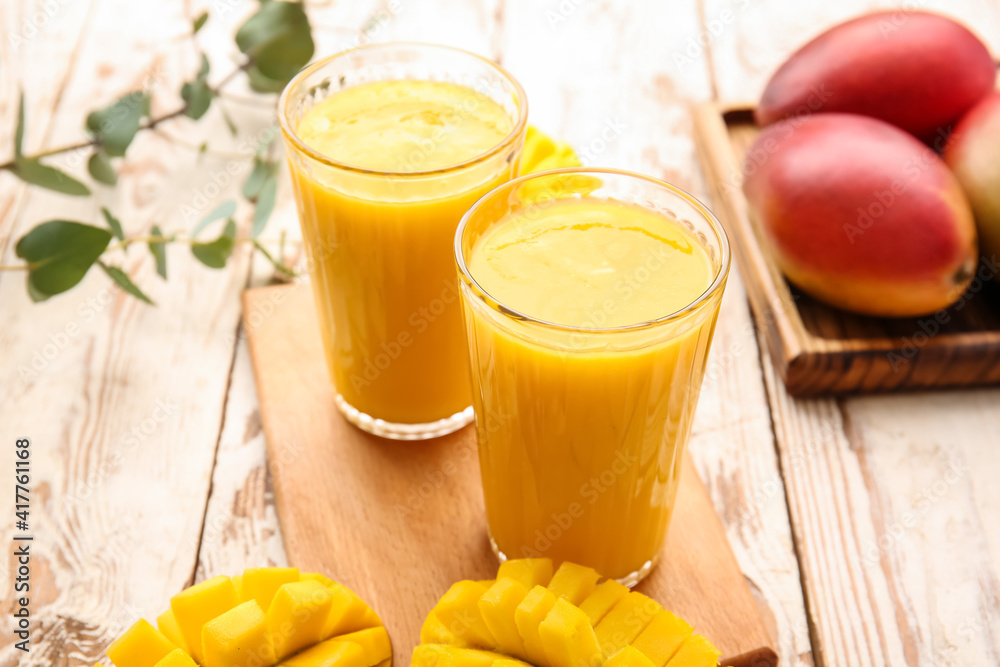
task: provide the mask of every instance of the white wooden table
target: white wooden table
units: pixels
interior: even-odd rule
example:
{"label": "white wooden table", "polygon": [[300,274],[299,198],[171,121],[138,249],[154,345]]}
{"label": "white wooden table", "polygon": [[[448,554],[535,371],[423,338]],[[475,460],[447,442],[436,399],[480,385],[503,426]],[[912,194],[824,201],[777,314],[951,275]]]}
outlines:
{"label": "white wooden table", "polygon": [[[202,578],[286,560],[270,491],[251,368],[239,328],[239,291],[271,279],[267,269],[242,248],[224,271],[206,270],[182,248],[169,250],[170,280],[159,281],[149,255],[137,248],[123,264],[160,305],[151,308],[112,289],[97,270],[73,291],[40,305],[30,304],[21,274],[0,273],[0,469],[0,506],[12,516],[14,438],[33,440],[32,572],[33,652],[24,656],[11,646],[14,558],[9,555],[0,575],[0,665],[73,665],[93,663],[110,639],[141,615],[152,617],[182,587]],[[730,281],[693,437],[693,452],[748,580],[766,611],[785,665],[998,665],[1000,659],[1000,389],[802,401],[790,399],[756,336],[739,277]],[[627,168],[661,177],[709,199],[692,143],[690,104],[708,99],[754,100],[772,70],[799,44],[835,21],[890,3],[870,0],[807,3],[790,0],[647,0],[640,2],[581,0],[327,0],[308,3],[322,55],[363,40],[415,39],[455,45],[488,55],[512,70],[529,92],[532,123],[575,144],[589,164]],[[184,34],[203,7],[214,13],[199,38],[213,61],[213,81],[226,72],[235,56],[231,32],[254,7],[248,0],[145,2],[123,0],[3,0],[0,11],[0,160],[11,157],[18,86],[23,86],[29,108],[26,153],[80,140],[85,113],[145,84],[155,89],[155,108],[166,111],[177,103],[176,92],[198,65]],[[38,221],[62,216],[96,223],[101,204],[115,209],[129,233],[188,226],[184,205],[206,210],[237,193],[238,182],[207,203],[205,184],[234,158],[189,150],[207,136],[215,150],[243,153],[235,139],[229,147],[217,112],[198,125],[182,118],[141,136],[130,151],[118,188],[78,200],[27,187],[9,175],[0,175],[0,242],[4,263],[12,263],[15,240]],[[904,3],[948,12],[966,21],[1000,54],[1000,4],[995,0],[920,0]],[[222,100],[249,134],[267,126],[274,100],[252,100],[237,87]],[[286,180],[268,237],[297,226]],[[86,175],[79,154],[53,160],[75,174]],[[11,545],[13,518],[0,520],[0,543]]]}

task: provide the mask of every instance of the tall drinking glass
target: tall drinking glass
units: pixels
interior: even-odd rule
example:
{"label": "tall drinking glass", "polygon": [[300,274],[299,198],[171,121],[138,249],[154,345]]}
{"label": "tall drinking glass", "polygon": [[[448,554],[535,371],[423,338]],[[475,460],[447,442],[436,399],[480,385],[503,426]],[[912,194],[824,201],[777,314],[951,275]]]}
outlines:
{"label": "tall drinking glass", "polygon": [[360,428],[384,437],[415,440],[443,435],[472,420],[468,365],[451,244],[461,216],[479,197],[515,175],[525,135],[527,106],[523,89],[510,75],[488,60],[460,50],[424,44],[392,43],[366,46],[337,54],[306,68],[287,87],[279,101],[279,119],[285,141],[327,361],[341,412]]}
{"label": "tall drinking glass", "polygon": [[681,466],[730,263],[728,239],[714,215],[696,199],[666,182],[613,170],[571,169],[526,176],[497,187],[469,209],[458,229],[455,242],[464,315],[469,340],[479,454],[490,535],[500,559],[544,556],[586,565],[631,586],[655,566],[673,510]]}

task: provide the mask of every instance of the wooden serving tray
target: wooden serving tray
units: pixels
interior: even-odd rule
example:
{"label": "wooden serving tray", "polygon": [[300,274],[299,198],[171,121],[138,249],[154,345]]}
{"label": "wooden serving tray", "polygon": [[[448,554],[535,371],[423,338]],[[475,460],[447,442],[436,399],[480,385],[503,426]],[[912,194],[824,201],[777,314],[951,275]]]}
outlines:
{"label": "wooden serving tray", "polygon": [[732,107],[709,103],[695,109],[695,132],[699,153],[714,191],[715,210],[728,233],[758,326],[764,332],[769,351],[791,394],[799,396],[997,383],[1000,377],[1000,278],[979,267],[987,279],[973,285],[959,303],[947,310],[948,322],[939,322],[935,317],[884,319],[853,314],[818,302],[789,284],[760,242],[761,232],[741,191],[744,155],[760,130],[753,120],[753,109],[745,106]]}
{"label": "wooden serving tray", "polygon": [[[380,614],[393,640],[395,665],[407,666],[425,616],[453,581],[494,578],[498,564],[488,544],[474,433],[471,427],[446,437],[418,443],[383,440],[354,428],[338,413],[324,360],[309,286],[281,286],[244,292],[244,323],[253,363],[277,507],[289,561],[295,566],[328,574],[355,590]],[[721,664],[742,667],[772,667],[778,663],[771,638],[725,536],[724,529],[691,462],[686,462],[672,527],[661,563],[639,588],[693,624],[729,657]]]}

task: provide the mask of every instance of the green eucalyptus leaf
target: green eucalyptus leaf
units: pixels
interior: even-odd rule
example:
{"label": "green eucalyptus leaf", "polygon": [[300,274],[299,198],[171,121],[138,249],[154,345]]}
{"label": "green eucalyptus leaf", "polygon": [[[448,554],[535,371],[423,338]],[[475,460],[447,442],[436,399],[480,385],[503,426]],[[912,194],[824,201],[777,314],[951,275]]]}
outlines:
{"label": "green eucalyptus leaf", "polygon": [[11,171],[24,182],[73,196],[85,196],[90,194],[89,188],[84,184],[58,169],[42,164],[38,159],[22,157],[15,158]]}
{"label": "green eucalyptus leaf", "polygon": [[253,216],[251,235],[256,238],[264,231],[275,205],[277,184],[277,177],[272,175],[265,180],[259,191]]}
{"label": "green eucalyptus leaf", "polygon": [[141,117],[148,114],[148,97],[146,93],[138,91],[127,95],[105,108],[88,114],[86,126],[108,155],[115,157],[122,157],[138,131]]}
{"label": "green eucalyptus leaf", "polygon": [[209,13],[206,11],[204,11],[194,19],[192,23],[192,34],[196,34],[200,31],[207,21],[209,17]]}
{"label": "green eucalyptus leaf", "polygon": [[95,180],[106,185],[113,186],[117,184],[117,175],[114,169],[109,156],[103,150],[99,149],[92,154],[88,160],[88,171]]}
{"label": "green eucalyptus leaf", "polygon": [[287,82],[274,80],[261,73],[258,67],[255,65],[247,69],[248,82],[253,91],[263,93],[280,93],[284,88]]}
{"label": "green eucalyptus leaf", "polygon": [[[315,48],[307,15],[301,3],[275,1],[261,4],[259,10],[242,25],[236,35],[237,46],[255,62],[255,69],[265,80],[286,83],[312,58]],[[253,85],[253,74],[250,81]]]}
{"label": "green eucalyptus leaf", "polygon": [[105,206],[101,210],[108,224],[108,226],[114,236],[118,239],[122,241],[124,240],[124,233],[120,222]]}
{"label": "green eucalyptus leaf", "polygon": [[210,64],[206,56],[202,52],[200,69],[194,81],[183,84],[180,95],[186,104],[185,114],[189,117],[196,120],[201,118],[208,110],[211,104],[214,93],[207,83],[207,79],[210,69]]}
{"label": "green eucalyptus leaf", "polygon": [[[164,242],[156,241],[150,241],[148,244],[149,249],[155,260],[157,273],[162,279],[167,279],[167,273],[166,254],[165,250],[166,246]],[[163,237],[163,233],[161,229],[158,225],[154,225],[151,230],[151,235],[155,237]]]}
{"label": "green eucalyptus leaf", "polygon": [[20,96],[17,121],[15,132],[15,144],[14,142],[15,157],[20,158],[23,154],[24,119],[25,115],[25,107],[23,90],[21,91]]}
{"label": "green eucalyptus leaf", "polygon": [[243,185],[242,192],[243,196],[249,200],[254,200],[258,195],[262,187],[268,178],[272,177],[276,174],[278,165],[274,162],[265,161],[255,157],[254,162],[254,166]]}
{"label": "green eucalyptus leaf", "polygon": [[118,267],[108,265],[100,261],[96,262],[114,282],[126,292],[146,303],[150,305],[156,305],[131,279],[125,271]]}
{"label": "green eucalyptus leaf", "polygon": [[93,264],[97,261],[112,239],[112,233],[107,230],[77,222],[60,220],[52,220],[38,225],[19,240],[15,248],[15,254],[29,264],[28,285],[29,294],[34,301],[44,300],[53,295],[64,292],[79,283]]}
{"label": "green eucalyptus leaf", "polygon": [[205,243],[192,243],[192,253],[201,263],[211,268],[219,269],[224,268],[233,251],[236,228],[234,220],[228,219],[222,235],[213,241]]}
{"label": "green eucalyptus leaf", "polygon": [[237,203],[233,200],[226,200],[215,209],[199,221],[191,232],[191,237],[194,238],[211,223],[217,220],[225,218],[231,218],[235,212]]}

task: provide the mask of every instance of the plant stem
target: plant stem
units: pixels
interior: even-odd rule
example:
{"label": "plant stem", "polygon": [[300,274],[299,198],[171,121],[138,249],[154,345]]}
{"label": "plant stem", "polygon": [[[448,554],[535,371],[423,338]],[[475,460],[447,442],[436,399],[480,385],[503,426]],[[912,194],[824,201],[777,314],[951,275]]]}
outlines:
{"label": "plant stem", "polygon": [[[93,147],[99,143],[95,138],[76,143],[42,151],[30,156],[23,156],[27,159],[38,159],[68,152]],[[144,124],[140,126],[139,131],[153,129],[159,124],[183,115],[188,111],[188,105],[187,103],[171,112],[149,120]],[[230,82],[238,75],[252,65],[253,60],[249,59],[220,80],[215,86],[211,88],[213,95],[218,95],[222,88]],[[14,160],[0,164],[0,170],[8,170],[14,166]]]}
{"label": "plant stem", "polygon": [[28,271],[30,267],[27,263],[22,265],[0,265],[0,271]]}

